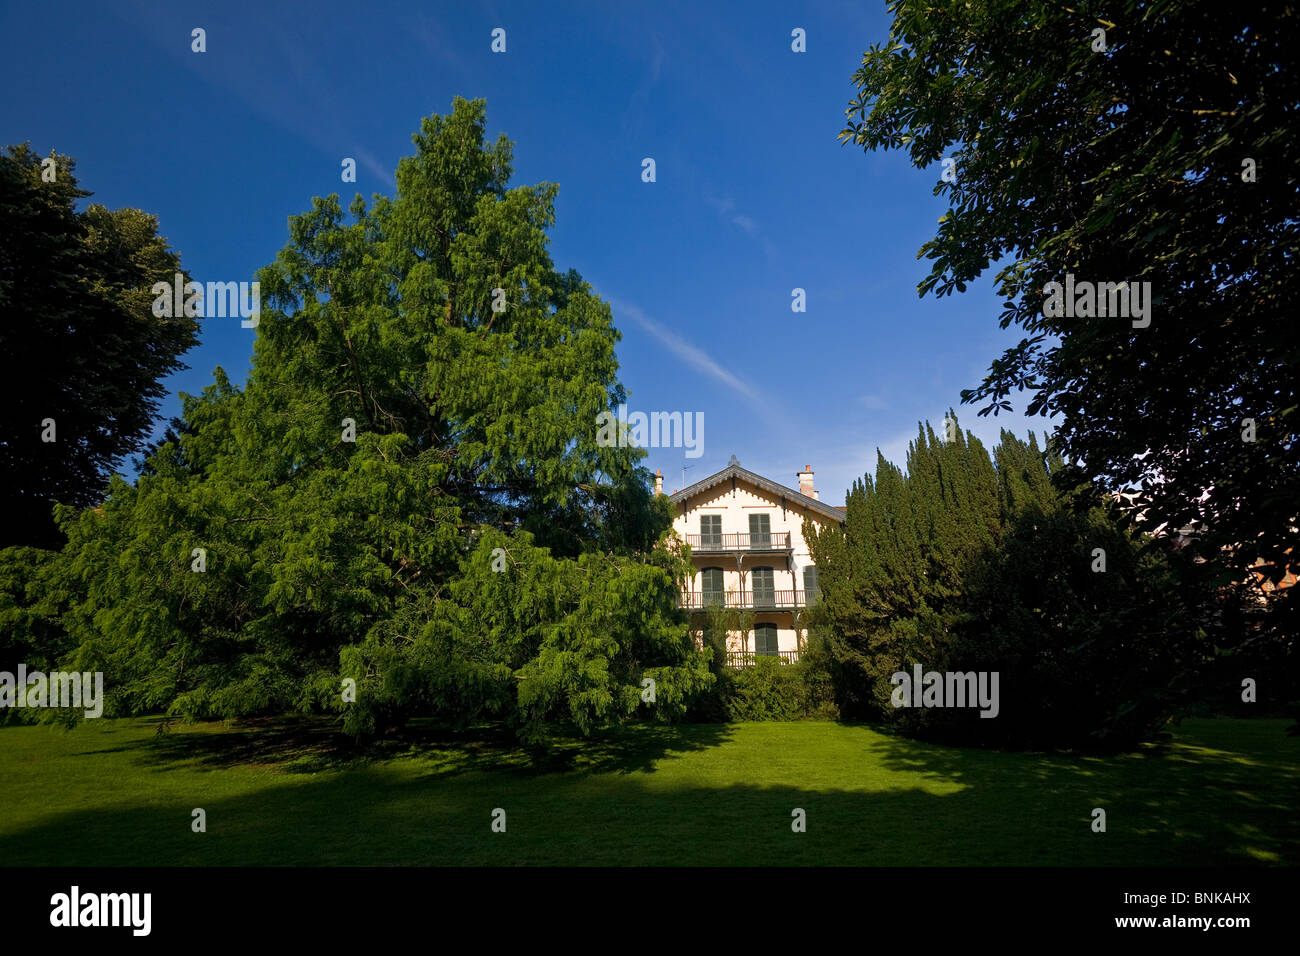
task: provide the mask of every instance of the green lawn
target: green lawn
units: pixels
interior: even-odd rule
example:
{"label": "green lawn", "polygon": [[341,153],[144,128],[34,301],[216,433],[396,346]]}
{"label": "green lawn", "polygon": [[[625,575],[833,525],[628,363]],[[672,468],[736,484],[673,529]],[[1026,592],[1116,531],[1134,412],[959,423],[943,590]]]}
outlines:
{"label": "green lawn", "polygon": [[[1191,720],[1173,729],[1172,738],[1133,754],[1105,758],[998,753],[933,746],[884,735],[867,726],[815,722],[631,727],[562,746],[547,758],[534,757],[488,729],[456,737],[427,728],[363,757],[350,753],[314,723],[176,726],[160,736],[157,719],[89,721],[71,732],[45,727],[0,727],[0,859],[7,865],[674,864],[1029,865],[1295,864],[1300,861],[1300,823],[1295,812],[1300,786],[1300,739],[1285,736],[1286,720]],[[191,833],[191,809],[207,810],[207,833]],[[1090,831],[1092,808],[1107,810],[1107,833]],[[807,811],[807,833],[791,832],[791,810]],[[490,831],[492,810],[507,812],[507,833]]]}

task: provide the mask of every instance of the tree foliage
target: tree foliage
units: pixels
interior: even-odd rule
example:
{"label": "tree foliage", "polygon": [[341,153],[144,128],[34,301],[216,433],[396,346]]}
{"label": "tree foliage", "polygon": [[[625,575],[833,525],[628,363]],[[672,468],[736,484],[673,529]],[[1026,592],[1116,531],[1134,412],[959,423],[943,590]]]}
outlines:
{"label": "tree foliage", "polygon": [[[1063,467],[1059,457],[1005,431],[992,457],[971,433],[940,441],[927,424],[909,447],[906,472],[880,457],[875,477],[867,475],[850,490],[844,527],[805,528],[823,592],[817,622],[825,636],[841,710],[848,716],[881,718],[911,733],[945,735],[988,745],[1111,746],[1133,743],[1186,704],[1194,676],[1215,647],[1173,568],[1153,542],[1123,529],[1114,508],[1077,509],[1053,484],[1052,475]],[[995,719],[982,718],[974,709],[894,707],[892,675],[922,672],[998,672],[1000,709]]]}
{"label": "tree foliage", "polygon": [[[291,220],[289,244],[259,275],[264,301],[249,381],[240,390],[220,372],[200,397],[186,397],[182,417],[149,459],[135,486],[116,480],[101,509],[65,513],[66,569],[74,590],[62,618],[77,646],[69,663],[107,672],[109,712],[164,709],[190,718],[323,709],[341,712],[351,733],[381,732],[419,714],[463,722],[495,715],[535,738],[556,720],[586,729],[635,711],[675,718],[710,680],[705,657],[693,647],[675,602],[687,562],[670,544],[671,513],[651,495],[641,449],[598,446],[596,415],[626,398],[617,378],[611,310],[575,272],[558,273],[547,250],[556,186],[510,186],[512,147],[505,137],[486,143],[483,102],[456,99],[452,114],[427,118],[397,170],[397,195],[353,202],[346,218],[336,196],[315,199],[311,210]],[[654,704],[641,700],[645,677],[656,681]],[[344,678],[357,682],[355,704],[340,692]]]}
{"label": "tree foliage", "polygon": [[[72,158],[51,152],[46,164],[25,144],[11,147],[0,158],[0,376],[0,503],[6,517],[0,528],[0,547],[27,545],[52,548],[61,543],[51,510],[55,501],[83,507],[96,502],[118,461],[144,447],[165,391],[161,380],[183,366],[178,357],[195,344],[198,321],[192,317],[160,318],[153,316],[151,285],[160,280],[172,284],[180,260],[158,233],[157,218],[135,209],[110,210],[96,203],[78,213],[75,203],[93,194],[78,187]],[[46,420],[53,420],[54,441],[43,441]]]}
{"label": "tree foliage", "polygon": [[[1228,580],[1260,558],[1274,581],[1282,577],[1297,539],[1300,330],[1290,311],[1300,297],[1298,196],[1300,175],[1290,155],[1300,91],[1292,64],[1299,13],[1291,3],[1228,5],[1199,0],[1093,2],[895,0],[890,39],[865,51],[842,138],[870,150],[905,149],[917,167],[955,158],[956,180],[935,186],[951,205],[920,254],[933,262],[918,291],[942,296],[965,287],[996,263],[1002,327],[1020,326],[1027,336],[992,363],[987,378],[962,400],[983,403],[982,414],[1008,409],[1012,392],[1029,391],[1028,413],[1061,416],[1054,442],[1066,460],[1079,465],[1065,484],[1093,478],[1109,490],[1135,490],[1149,526],[1201,524],[1200,551]],[[1043,289],[1068,274],[1092,282],[1152,283],[1150,326],[1136,329],[1129,319],[1045,316]],[[1277,593],[1294,614],[1296,589]],[[1244,441],[1245,419],[1253,420],[1256,439]]]}
{"label": "tree foliage", "polygon": [[888,700],[888,679],[906,660],[934,659],[935,652],[946,646],[948,631],[961,621],[965,570],[974,556],[993,545],[999,531],[998,476],[980,441],[968,433],[945,443],[926,424],[909,447],[906,472],[879,455],[876,473],[855,482],[847,497],[844,528],[805,528],[822,592],[817,618],[835,623],[826,636],[837,658],[858,672],[862,683],[848,688],[843,710],[859,715],[872,712],[882,687]]}

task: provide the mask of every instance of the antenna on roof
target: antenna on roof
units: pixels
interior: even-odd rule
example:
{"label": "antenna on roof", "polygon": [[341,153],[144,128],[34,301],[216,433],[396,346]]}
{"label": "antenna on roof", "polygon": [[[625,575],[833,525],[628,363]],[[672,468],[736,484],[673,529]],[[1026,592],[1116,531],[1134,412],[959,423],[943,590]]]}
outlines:
{"label": "antenna on roof", "polygon": [[685,472],[690,468],[695,466],[690,466],[682,465],[682,486],[683,488],[687,487],[685,480]]}

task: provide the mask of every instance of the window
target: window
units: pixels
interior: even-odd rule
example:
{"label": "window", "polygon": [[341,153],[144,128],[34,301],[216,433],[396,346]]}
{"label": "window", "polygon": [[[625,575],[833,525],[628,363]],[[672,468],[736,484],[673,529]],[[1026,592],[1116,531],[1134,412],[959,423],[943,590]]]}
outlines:
{"label": "window", "polygon": [[755,653],[760,656],[777,656],[779,652],[777,626],[770,623],[760,623],[755,626]]}
{"label": "window", "polygon": [[718,567],[710,567],[702,570],[701,575],[701,588],[704,605],[720,605],[724,603],[723,588],[723,570]]}
{"label": "window", "polygon": [[766,514],[751,514],[749,518],[750,548],[767,548],[771,547],[770,528],[770,516]]}
{"label": "window", "polygon": [[769,567],[757,567],[751,573],[751,577],[754,603],[754,607],[773,607],[775,603],[773,569]]}
{"label": "window", "polygon": [[806,603],[813,603],[819,596],[819,589],[817,571],[815,566],[806,566],[803,572],[805,599]]}
{"label": "window", "polygon": [[701,535],[701,546],[718,548],[722,546],[721,515],[702,515],[700,519]]}

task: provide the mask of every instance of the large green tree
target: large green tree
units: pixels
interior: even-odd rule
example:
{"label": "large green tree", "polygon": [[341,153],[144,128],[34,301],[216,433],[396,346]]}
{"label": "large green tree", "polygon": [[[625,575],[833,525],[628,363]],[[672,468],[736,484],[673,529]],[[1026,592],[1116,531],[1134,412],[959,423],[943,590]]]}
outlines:
{"label": "large green tree", "polygon": [[[1240,579],[1257,559],[1275,580],[1282,577],[1297,543],[1297,504],[1300,500],[1300,328],[1292,312],[1300,296],[1300,173],[1293,159],[1300,85],[1293,63],[1300,18],[1294,3],[1225,4],[1203,0],[1111,0],[1063,4],[1049,0],[895,0],[889,40],[865,51],[842,138],[870,150],[904,149],[919,168],[953,158],[955,176],[942,177],[934,191],[951,205],[921,252],[933,264],[919,291],[948,296],[997,264],[996,284],[1005,301],[1000,325],[1021,327],[1027,336],[993,363],[985,381],[962,396],[987,412],[1009,409],[1013,392],[1029,392],[1028,413],[1060,414],[1054,441],[1066,461],[1080,465],[1067,484],[1082,476],[1112,491],[1135,489],[1148,526],[1201,524],[1198,547],[1223,580]],[[1067,276],[1090,282],[1151,283],[1148,318],[1050,315],[1044,289]],[[1278,598],[1294,614],[1296,588]]]}
{"label": "large green tree", "polygon": [[[1170,715],[1186,707],[1191,690],[1215,653],[1215,639],[1155,541],[1123,530],[1116,516],[1099,505],[1080,511],[1053,485],[1052,476],[1064,466],[1059,457],[1004,431],[992,458],[975,437],[955,428],[942,440],[926,425],[909,447],[906,472],[881,457],[874,478],[868,474],[850,490],[844,527],[805,528],[823,592],[815,622],[827,641],[827,666],[845,715],[877,717],[914,733],[942,735],[985,744],[1027,746],[1123,746],[1141,738]],[[894,707],[892,674],[912,674],[916,664],[925,672],[996,672],[999,676],[999,713],[986,719],[973,709]]]}
{"label": "large green tree", "polygon": [[55,502],[83,506],[96,502],[117,462],[144,447],[165,391],[161,380],[183,366],[178,357],[195,344],[198,321],[193,318],[155,318],[151,286],[158,281],[171,282],[181,263],[158,232],[158,219],[133,208],[110,210],[97,203],[77,212],[76,202],[92,194],[78,187],[72,158],[54,153],[44,160],[23,143],[0,155],[0,409],[0,510],[0,548],[18,544],[51,548],[61,543],[51,510]]}
{"label": "large green tree", "polygon": [[[110,711],[163,709],[194,717],[327,709],[341,711],[351,732],[382,731],[417,713],[464,721],[495,714],[535,737],[556,720],[588,728],[635,711],[675,717],[710,679],[705,655],[695,650],[675,601],[688,564],[670,542],[671,512],[651,495],[641,449],[598,445],[597,415],[621,401],[611,311],[575,272],[557,272],[547,250],[556,186],[510,186],[512,148],[504,136],[487,142],[483,101],[456,99],[452,114],[427,118],[397,170],[397,196],[353,201],[348,217],[332,195],[290,221],[290,242],[259,276],[264,301],[249,381],[238,390],[221,373],[201,397],[188,397],[173,435],[150,456],[136,486],[117,480],[101,509],[68,516],[66,558],[76,587],[63,618],[76,643],[74,666],[108,672]],[[343,678],[357,682],[355,702],[342,694]]]}
{"label": "large green tree", "polygon": [[976,437],[957,428],[952,415],[952,434],[939,438],[928,425],[920,427],[917,439],[909,445],[906,471],[878,455],[877,472],[856,482],[847,497],[844,528],[807,525],[805,532],[817,570],[822,599],[813,614],[819,624],[831,624],[824,629],[833,653],[852,677],[843,684],[842,710],[848,715],[873,715],[890,696],[889,676],[916,660],[941,668],[948,653],[949,635],[964,619],[964,574],[973,558],[995,544],[1001,525],[998,503],[998,478],[988,454]]}

